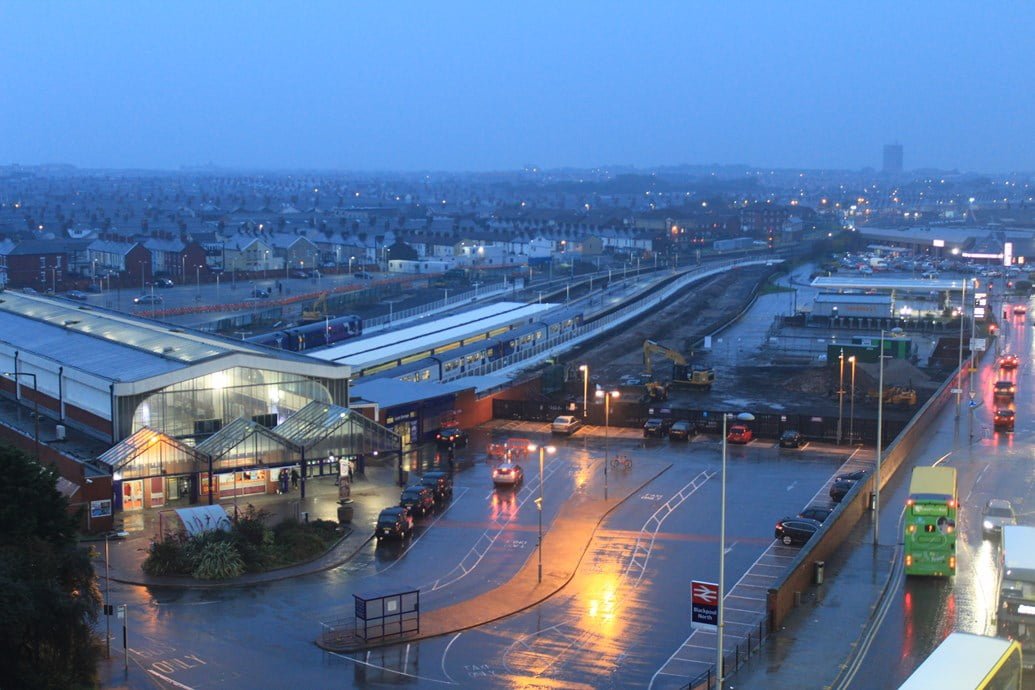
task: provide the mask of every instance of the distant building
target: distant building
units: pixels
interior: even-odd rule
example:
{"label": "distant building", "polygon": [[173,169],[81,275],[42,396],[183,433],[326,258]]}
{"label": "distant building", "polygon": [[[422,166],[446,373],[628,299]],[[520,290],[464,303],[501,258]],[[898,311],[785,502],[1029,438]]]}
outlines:
{"label": "distant building", "polygon": [[903,146],[900,144],[885,144],[883,150],[883,173],[896,174],[902,173],[903,169]]}

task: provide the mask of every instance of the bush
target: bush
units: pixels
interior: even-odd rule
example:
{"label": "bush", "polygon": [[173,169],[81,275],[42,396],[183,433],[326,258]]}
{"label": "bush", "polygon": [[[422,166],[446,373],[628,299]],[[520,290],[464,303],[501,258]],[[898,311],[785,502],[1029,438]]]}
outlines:
{"label": "bush", "polygon": [[240,555],[234,545],[230,541],[214,540],[209,540],[200,550],[192,573],[195,578],[211,580],[232,578],[241,575],[244,571],[244,564]]}
{"label": "bush", "polygon": [[142,565],[142,569],[146,574],[154,576],[179,575],[185,575],[191,573],[192,565],[188,557],[183,538],[172,537],[162,541],[152,542],[150,546],[148,555]]}
{"label": "bush", "polygon": [[269,512],[261,509],[257,510],[253,505],[249,504],[246,510],[233,524],[233,531],[243,540],[256,547],[261,547],[271,541],[265,522],[271,517]]}
{"label": "bush", "polygon": [[308,560],[322,553],[326,547],[323,539],[317,534],[301,529],[285,531],[277,541],[277,551],[282,562],[290,563]]}

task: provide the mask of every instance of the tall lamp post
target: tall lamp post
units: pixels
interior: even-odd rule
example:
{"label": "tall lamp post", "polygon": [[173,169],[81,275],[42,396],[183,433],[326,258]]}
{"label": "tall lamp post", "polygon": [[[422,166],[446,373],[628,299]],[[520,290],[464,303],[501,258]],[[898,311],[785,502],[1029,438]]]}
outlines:
{"label": "tall lamp post", "polygon": [[5,376],[11,377],[16,379],[20,376],[28,376],[32,378],[32,383],[34,394],[34,427],[35,455],[36,461],[40,462],[40,444],[38,394],[37,377],[36,373],[26,372],[5,372]]}
{"label": "tall lamp post", "polygon": [[605,446],[604,479],[604,494],[605,502],[608,498],[608,475],[609,453],[609,420],[610,402],[612,399],[620,397],[620,392],[616,390],[610,391],[597,390],[595,396],[604,399],[605,407]]}
{"label": "tall lamp post", "polygon": [[[964,278],[961,296],[960,315],[960,324],[959,339],[957,376],[955,394],[956,392],[956,412],[955,416],[957,420],[960,418],[961,408],[962,386],[963,376],[962,363],[964,324],[967,279]],[[881,354],[883,357],[883,348]]]}
{"label": "tall lamp post", "polygon": [[[735,415],[723,412],[722,439],[721,498],[720,521],[720,550],[718,596],[717,653],[717,688],[721,690],[724,676],[723,671],[724,600],[725,589],[724,584],[726,504],[726,471],[728,442],[727,441],[727,420]],[[734,416],[739,421],[752,421],[756,418],[752,414],[744,412]]]}
{"label": "tall lamp post", "polygon": [[884,358],[884,330],[882,330],[880,337],[879,366],[879,376],[878,389],[879,393],[878,404],[876,454],[874,508],[874,516],[873,545],[877,547],[879,536],[879,516],[881,476],[882,448],[883,436],[882,432],[883,390]]}
{"label": "tall lamp post", "polygon": [[850,418],[849,439],[850,443],[854,442],[854,414],[855,392],[855,383],[856,363],[857,359],[854,354],[847,359],[851,363],[850,394]]}
{"label": "tall lamp post", "polygon": [[839,358],[839,366],[840,372],[838,394],[839,406],[837,430],[837,444],[839,445],[842,440],[843,400],[844,392],[844,364],[845,360],[843,347],[841,348]]}
{"label": "tall lamp post", "polygon": [[589,369],[588,364],[583,364],[579,366],[579,368],[583,375],[583,386],[584,390],[583,397],[583,421],[588,417],[588,391]]}
{"label": "tall lamp post", "polygon": [[538,561],[538,582],[542,583],[542,547],[543,535],[542,522],[544,487],[544,461],[546,453],[553,454],[557,449],[553,446],[537,446],[533,444],[528,447],[533,451],[538,449],[539,455],[539,497],[535,502],[537,507],[538,517],[538,541],[537,545]]}

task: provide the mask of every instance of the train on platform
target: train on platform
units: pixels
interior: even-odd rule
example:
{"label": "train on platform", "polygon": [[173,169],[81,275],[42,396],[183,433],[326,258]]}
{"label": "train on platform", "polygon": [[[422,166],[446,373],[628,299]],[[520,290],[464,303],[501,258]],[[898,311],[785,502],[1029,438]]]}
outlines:
{"label": "train on platform", "polygon": [[414,382],[437,381],[450,381],[480,371],[489,365],[522,355],[538,347],[555,344],[556,338],[573,332],[583,325],[583,312],[572,309],[563,309],[538,316],[534,322],[518,326],[501,333],[488,333],[476,334],[455,342],[421,352],[416,352],[357,371],[357,378],[388,378]]}
{"label": "train on platform", "polygon": [[330,345],[361,336],[363,331],[363,320],[357,315],[345,315],[248,338],[248,342],[286,351],[301,352]]}

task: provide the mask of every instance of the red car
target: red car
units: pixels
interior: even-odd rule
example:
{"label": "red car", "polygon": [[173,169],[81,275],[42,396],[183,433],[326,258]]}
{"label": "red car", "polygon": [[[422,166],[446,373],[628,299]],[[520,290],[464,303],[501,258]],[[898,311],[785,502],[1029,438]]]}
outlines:
{"label": "red car", "polygon": [[746,444],[753,440],[753,432],[747,426],[741,425],[734,425],[729,430],[727,437],[727,443]]}
{"label": "red car", "polygon": [[1015,354],[1006,354],[1008,355],[1003,355],[999,362],[999,367],[1003,369],[1016,369],[1019,365],[1019,357]]}
{"label": "red car", "polygon": [[994,428],[997,430],[1014,431],[1015,419],[1015,411],[1008,409],[997,409],[994,414]]}

